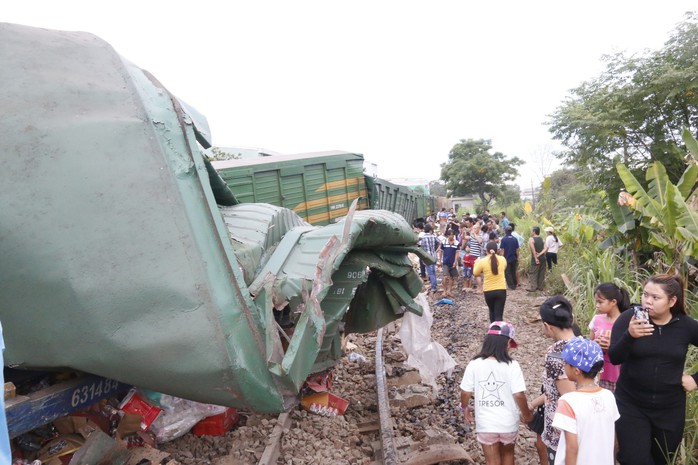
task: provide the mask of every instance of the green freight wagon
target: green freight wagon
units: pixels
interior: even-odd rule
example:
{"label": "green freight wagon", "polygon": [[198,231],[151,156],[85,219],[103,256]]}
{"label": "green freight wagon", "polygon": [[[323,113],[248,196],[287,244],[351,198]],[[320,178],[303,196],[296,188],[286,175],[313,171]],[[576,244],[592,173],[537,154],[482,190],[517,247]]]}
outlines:
{"label": "green freight wagon", "polygon": [[417,199],[417,214],[416,218],[425,218],[432,212],[436,211],[437,199],[436,197],[429,195],[419,195]]}
{"label": "green freight wagon", "polygon": [[240,203],[267,203],[287,208],[293,211],[306,221],[314,225],[327,225],[346,215],[353,200],[358,199],[358,210],[369,208],[363,173],[363,155],[339,151],[322,152],[264,157],[255,160],[243,159],[211,162],[214,167]]}
{"label": "green freight wagon", "polygon": [[365,178],[369,200],[369,208],[374,209],[382,209],[391,211],[400,214],[407,221],[411,223],[418,218],[427,216],[433,207],[435,197],[416,192],[410,187],[395,184],[380,178],[366,176]]}

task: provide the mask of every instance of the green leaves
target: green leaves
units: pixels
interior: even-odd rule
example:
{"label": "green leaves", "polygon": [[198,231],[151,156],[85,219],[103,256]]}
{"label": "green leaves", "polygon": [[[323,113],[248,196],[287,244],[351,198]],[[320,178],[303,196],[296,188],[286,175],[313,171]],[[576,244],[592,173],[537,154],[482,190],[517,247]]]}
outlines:
{"label": "green leaves", "polygon": [[[632,172],[644,171],[654,161],[660,161],[665,167],[671,181],[676,182],[687,165],[679,158],[684,149],[680,136],[685,126],[689,134],[698,132],[698,59],[698,15],[694,14],[678,25],[670,39],[661,50],[630,56],[620,53],[605,58],[607,68],[599,76],[578,86],[551,116],[550,132],[568,148],[559,156],[572,166],[589,169],[583,175],[593,188],[614,190],[620,187],[613,167],[620,161]],[[694,146],[691,150],[698,157],[698,147]],[[662,186],[658,186],[658,192],[663,192]]]}
{"label": "green leaves", "polygon": [[634,208],[642,213],[646,217],[649,219],[649,223],[653,224],[660,215],[661,206],[657,202],[656,200],[649,195],[626,166],[622,164],[617,164],[616,166],[618,173],[626,188],[628,193],[632,195],[637,201],[637,203]]}
{"label": "green leaves", "polygon": [[671,269],[685,270],[689,256],[698,259],[698,213],[686,202],[692,192],[698,177],[698,167],[691,162],[676,185],[671,183],[663,165],[658,161],[649,165],[645,175],[649,185],[647,191],[624,165],[618,163],[617,170],[628,191],[636,201],[633,207],[640,215],[641,225],[648,230],[648,242],[661,250],[664,254]]}

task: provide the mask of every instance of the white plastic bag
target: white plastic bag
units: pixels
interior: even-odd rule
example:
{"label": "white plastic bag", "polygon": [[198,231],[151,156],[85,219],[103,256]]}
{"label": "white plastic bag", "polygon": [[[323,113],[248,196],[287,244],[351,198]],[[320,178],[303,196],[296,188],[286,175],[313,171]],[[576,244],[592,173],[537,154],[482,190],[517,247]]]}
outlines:
{"label": "white plastic bag", "polygon": [[432,386],[435,393],[438,389],[435,378],[441,373],[446,372],[449,377],[457,364],[442,345],[432,340],[431,335],[431,329],[433,318],[429,304],[424,294],[420,293],[414,300],[423,307],[423,313],[421,317],[407,311],[402,319],[400,334],[402,344],[408,356],[406,364],[418,370],[424,383]]}
{"label": "white plastic bag", "polygon": [[149,430],[155,434],[157,443],[162,443],[170,441],[179,437],[187,433],[197,423],[207,417],[219,414],[224,412],[226,408],[221,406],[200,403],[164,394],[162,394],[159,402],[160,406],[163,410],[150,427]]}

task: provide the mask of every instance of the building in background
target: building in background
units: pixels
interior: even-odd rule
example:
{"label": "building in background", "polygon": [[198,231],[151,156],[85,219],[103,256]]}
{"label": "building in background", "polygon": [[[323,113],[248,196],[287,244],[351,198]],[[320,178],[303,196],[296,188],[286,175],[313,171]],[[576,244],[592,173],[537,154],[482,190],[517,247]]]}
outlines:
{"label": "building in background", "polygon": [[456,213],[460,212],[465,213],[467,212],[472,214],[479,213],[475,211],[475,206],[477,199],[474,195],[468,195],[470,196],[450,197],[448,198],[449,208],[453,208]]}

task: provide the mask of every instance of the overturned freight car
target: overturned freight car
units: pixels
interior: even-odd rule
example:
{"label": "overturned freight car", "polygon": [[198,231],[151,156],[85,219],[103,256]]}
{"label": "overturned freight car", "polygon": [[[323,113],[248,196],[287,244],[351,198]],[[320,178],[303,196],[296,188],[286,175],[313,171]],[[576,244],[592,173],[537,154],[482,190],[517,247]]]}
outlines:
{"label": "overturned freight car", "polygon": [[437,197],[416,192],[408,186],[401,186],[379,178],[364,175],[363,170],[364,157],[360,154],[340,151],[319,152],[268,156],[250,159],[246,158],[212,162],[213,167],[240,202],[265,202],[291,209],[312,225],[326,225],[337,221],[346,215],[352,202],[356,200],[358,209],[380,209],[397,213],[411,223],[417,218],[426,216],[436,209]]}
{"label": "overturned freight car", "polygon": [[363,155],[339,151],[321,152],[239,159],[211,162],[214,168],[240,202],[263,202],[291,209],[307,222],[314,225],[324,225],[333,223],[346,215],[352,203],[356,200],[358,209],[368,209],[368,200],[363,171]]}
{"label": "overturned freight car", "polygon": [[[372,331],[408,311],[421,312],[413,300],[422,286],[406,255],[415,250],[415,235],[401,216],[388,212],[349,208],[343,221],[324,227],[313,227],[287,208],[257,203],[240,204],[201,153],[211,144],[205,119],[172,96],[154,77],[120,57],[107,43],[88,33],[54,31],[0,23],[0,57],[4,76],[0,99],[4,113],[0,133],[1,178],[0,265],[0,315],[6,342],[5,361],[11,367],[79,370],[192,400],[277,413],[293,403],[307,375],[332,365],[339,356],[339,331]],[[277,317],[286,313],[292,330],[282,330]]]}

